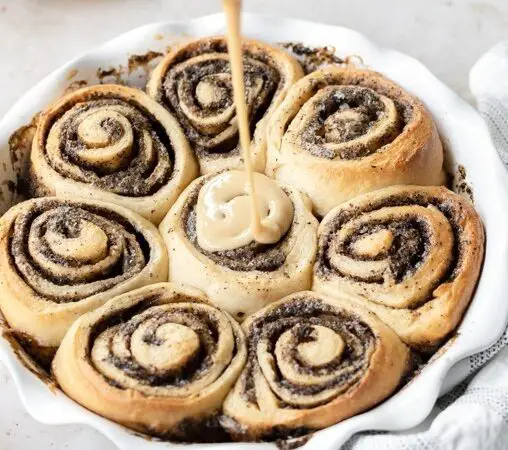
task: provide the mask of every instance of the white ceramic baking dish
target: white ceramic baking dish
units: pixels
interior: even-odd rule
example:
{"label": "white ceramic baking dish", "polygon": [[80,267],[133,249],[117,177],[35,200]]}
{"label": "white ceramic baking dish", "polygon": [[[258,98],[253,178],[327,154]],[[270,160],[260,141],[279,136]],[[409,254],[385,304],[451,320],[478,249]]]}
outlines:
{"label": "white ceramic baking dish", "polygon": [[[466,168],[468,181],[473,188],[475,205],[485,224],[487,237],[486,255],[481,278],[473,301],[455,337],[409,385],[374,409],[317,433],[305,444],[305,449],[338,449],[353,433],[364,430],[401,430],[417,425],[427,416],[440,393],[458,383],[462,372],[456,368],[458,361],[489,346],[500,336],[508,321],[508,287],[506,281],[508,270],[508,178],[491,142],[486,126],[475,110],[439,81],[418,61],[395,51],[381,48],[358,33],[344,28],[301,21],[246,14],[242,17],[244,35],[272,42],[301,41],[309,45],[333,45],[340,56],[356,54],[361,56],[366,65],[385,74],[422,99],[435,118],[443,141],[448,151],[448,162],[452,171],[459,163]],[[5,169],[0,174],[0,213],[8,208],[13,199],[7,181],[15,179],[7,141],[13,131],[31,120],[32,116],[64,92],[72,80],[85,80],[89,83],[98,83],[97,68],[126,67],[129,55],[145,53],[149,50],[162,51],[175,40],[187,36],[203,36],[225,33],[224,16],[219,14],[187,21],[162,23],[144,26],[122,35],[71,61],[47,77],[22,97],[0,122],[0,170]],[[100,431],[122,449],[155,450],[178,445],[146,439],[81,407],[57,390],[52,390],[21,363],[6,339],[0,339],[0,359],[5,363],[15,382],[24,406],[35,419],[48,424],[84,423]],[[273,443],[259,444],[215,444],[185,445],[186,449],[238,448],[249,449],[275,448]],[[134,85],[143,86],[147,74],[141,68],[128,75],[128,71],[122,72]]]}

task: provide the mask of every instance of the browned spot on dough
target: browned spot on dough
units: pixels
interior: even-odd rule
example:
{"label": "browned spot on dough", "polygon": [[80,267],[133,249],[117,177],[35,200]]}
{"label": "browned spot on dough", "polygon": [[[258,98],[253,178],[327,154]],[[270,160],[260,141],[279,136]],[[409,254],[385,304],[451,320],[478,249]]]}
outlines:
{"label": "browned spot on dough", "polygon": [[334,46],[316,47],[309,47],[300,42],[282,42],[278,44],[285,49],[300,62],[306,74],[310,73],[321,67],[332,64],[339,65],[345,64],[347,62],[335,54],[336,50]]}
{"label": "browned spot on dough", "polygon": [[108,69],[103,69],[99,67],[96,72],[96,75],[99,80],[99,83],[102,84],[110,83],[112,82],[116,84],[124,84],[122,78],[123,68],[122,64],[117,67],[112,67]]}
{"label": "browned spot on dough", "polygon": [[63,94],[66,95],[75,91],[82,88],[86,87],[89,83],[85,80],[75,80],[68,85]]}
{"label": "browned spot on dough", "polygon": [[76,76],[78,72],[78,70],[77,69],[74,69],[70,70],[70,71],[67,76],[67,79],[70,80]]}
{"label": "browned spot on dough", "polygon": [[24,193],[24,181],[27,170],[28,162],[32,144],[36,131],[40,113],[37,113],[32,119],[30,123],[22,126],[13,132],[9,138],[8,144],[9,148],[10,158],[13,170],[16,176],[16,182],[11,181],[7,187],[11,193]]}
{"label": "browned spot on dough", "polygon": [[313,434],[312,433],[298,438],[297,438],[286,440],[279,440],[275,441],[275,443],[278,449],[283,450],[292,450],[303,446],[312,438]]}
{"label": "browned spot on dough", "polygon": [[151,50],[144,54],[134,54],[129,57],[128,62],[128,73],[130,74],[134,71],[140,68],[144,70],[148,73],[150,70],[150,62],[164,55],[159,52],[151,51]]}
{"label": "browned spot on dough", "polygon": [[17,358],[20,363],[45,384],[46,384],[53,393],[55,393],[57,389],[57,384],[50,374],[48,370],[45,369],[37,362],[29,354],[20,341],[16,332],[9,327],[2,314],[0,312],[0,329],[2,337],[8,342]]}
{"label": "browned spot on dough", "polygon": [[468,200],[474,205],[474,199],[473,190],[471,186],[467,180],[466,168],[462,165],[458,165],[457,169],[453,177],[452,190],[462,196]]}

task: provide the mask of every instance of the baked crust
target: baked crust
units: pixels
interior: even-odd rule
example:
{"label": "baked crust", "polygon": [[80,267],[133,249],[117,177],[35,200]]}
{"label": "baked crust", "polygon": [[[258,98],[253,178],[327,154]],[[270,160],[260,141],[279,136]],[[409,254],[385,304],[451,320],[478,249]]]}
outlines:
{"label": "baked crust", "polygon": [[[184,43],[168,53],[151,74],[147,87],[147,93],[168,109],[177,119],[183,128],[199,161],[200,170],[202,175],[227,169],[236,169],[243,168],[243,157],[239,148],[237,124],[233,101],[229,61],[226,38],[221,36],[203,38]],[[254,170],[264,172],[266,158],[266,130],[267,122],[286,95],[290,86],[303,76],[303,70],[297,61],[284,50],[259,41],[244,39],[243,44],[247,104],[249,111],[249,118],[253,133],[250,150]]]}
{"label": "baked crust", "polygon": [[[413,347],[423,350],[433,349],[457,327],[472,297],[482,264],[484,251],[484,230],[478,214],[466,199],[442,187],[394,186],[362,195],[333,209],[321,222],[319,230],[319,251],[314,269],[313,290],[332,295],[350,294],[354,300],[374,312],[398,333],[401,339]],[[359,239],[363,239],[364,249]]]}
{"label": "baked crust", "polygon": [[183,132],[174,117],[142,91],[122,85],[97,85],[77,90],[61,98],[41,114],[33,143],[30,162],[30,188],[34,196],[58,195],[94,199],[110,202],[132,209],[155,224],[159,223],[182,191],[198,174],[197,164]]}
{"label": "baked crust", "polygon": [[200,290],[173,283],[161,283],[145,287],[114,298],[102,307],[83,316],[73,325],[65,337],[53,361],[52,370],[60,386],[68,396],[92,411],[136,430],[167,438],[182,439],[193,442],[205,440],[210,431],[203,428],[220,409],[223,401],[242,369],[246,358],[246,343],[241,327],[226,313],[212,306]]}
{"label": "baked crust", "polygon": [[313,292],[307,291],[293,294],[260,310],[245,321],[242,326],[249,342],[249,351],[247,363],[238,381],[224,402],[225,426],[236,440],[256,440],[299,435],[327,427],[368,409],[382,401],[396,389],[409,366],[409,350],[400,340],[395,333],[374,314],[344,298],[333,298]]}
{"label": "baked crust", "polygon": [[316,213],[322,217],[335,206],[360,194],[388,186],[401,184],[438,185],[444,181],[442,146],[435,125],[422,103],[393,82],[373,71],[330,66],[307,75],[292,86],[283,102],[271,118],[268,127],[267,175],[299,189],[311,198]]}
{"label": "baked crust", "polygon": [[47,197],[25,201],[11,208],[0,220],[0,308],[9,325],[14,331],[27,335],[40,347],[57,347],[71,324],[81,315],[100,306],[112,297],[148,284],[167,280],[168,260],[164,244],[155,226],[134,212],[120,206],[99,201],[85,200],[75,200],[63,197]]}

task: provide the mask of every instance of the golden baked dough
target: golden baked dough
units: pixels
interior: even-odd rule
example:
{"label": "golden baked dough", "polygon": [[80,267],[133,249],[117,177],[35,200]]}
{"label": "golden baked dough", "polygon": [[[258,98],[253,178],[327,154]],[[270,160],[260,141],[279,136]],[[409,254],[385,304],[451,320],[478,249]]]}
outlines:
{"label": "golden baked dough", "polygon": [[[294,188],[282,186],[293,205],[294,210],[293,219],[288,230],[276,244],[260,244],[254,241],[240,247],[228,250],[207,251],[199,246],[196,228],[198,220],[196,211],[199,195],[203,187],[220,177],[238,171],[232,171],[201,177],[194,181],[184,192],[161,223],[160,230],[168,250],[170,262],[169,280],[188,284],[203,290],[213,303],[227,311],[239,320],[269,303],[293,292],[311,288],[312,268],[316,253],[316,236],[318,223],[310,211],[310,200]],[[225,200],[232,209],[245,197],[245,191],[239,191],[235,196]],[[256,174],[260,177],[267,177],[261,174]]]}
{"label": "golden baked dough", "polygon": [[215,414],[220,410],[223,400],[240,374],[246,359],[246,347],[244,335],[239,325],[226,313],[209,304],[201,291],[174,283],[161,283],[142,288],[112,299],[102,307],[83,316],[73,325],[65,337],[54,359],[52,369],[60,386],[68,396],[94,412],[139,431],[167,438],[182,439],[193,442],[207,439],[211,429],[200,430],[200,424],[209,425]]}
{"label": "golden baked dough", "polygon": [[362,195],[333,209],[320,223],[318,255],[314,270],[313,290],[330,295],[350,294],[360,303],[374,312],[398,333],[402,340],[412,346],[422,350],[431,349],[440,343],[455,329],[471,299],[479,274],[484,252],[484,233],[480,218],[467,200],[443,187],[394,186]]}
{"label": "golden baked dough", "polygon": [[117,85],[99,85],[78,90],[58,100],[41,115],[31,153],[30,186],[35,196],[53,195],[89,198],[106,201],[128,207],[157,225],[183,190],[198,174],[197,164],[183,132],[174,117],[142,91],[129,87]]}
{"label": "golden baked dough", "polygon": [[[183,44],[168,53],[153,72],[147,87],[147,92],[176,116],[185,131],[198,158],[202,175],[226,169],[241,168],[244,162],[239,148],[238,135],[226,38],[220,36],[203,38]],[[290,86],[304,74],[298,62],[283,50],[258,41],[245,40],[243,45],[244,59],[244,74],[247,104],[253,132],[251,151],[254,170],[263,171],[265,167],[266,131],[267,121],[286,95]]]}
{"label": "golden baked dough", "polygon": [[376,72],[349,68],[329,67],[309,74],[292,86],[283,102],[271,118],[268,127],[267,174],[284,183],[294,186],[310,196],[317,214],[323,216],[333,207],[362,193],[397,184],[439,185],[444,181],[442,146],[435,126],[430,116],[420,101],[407,93],[397,85]]}
{"label": "golden baked dough", "polygon": [[344,299],[333,299],[314,292],[307,291],[293,294],[262,309],[246,320],[242,326],[249,343],[249,351],[246,365],[237,383],[224,402],[223,411],[227,418],[223,423],[235,440],[271,439],[275,437],[293,436],[324,428],[373,407],[391,394],[397,388],[410,366],[410,352],[393,331],[378,319],[376,315]]}
{"label": "golden baked dough", "polygon": [[69,327],[79,316],[102,305],[111,298],[127,291],[149,284],[167,280],[168,260],[164,244],[155,226],[132,211],[116,205],[98,201],[69,199],[64,197],[46,197],[23,202],[10,209],[0,220],[0,308],[8,323],[14,331],[28,336],[38,347],[57,347]]}

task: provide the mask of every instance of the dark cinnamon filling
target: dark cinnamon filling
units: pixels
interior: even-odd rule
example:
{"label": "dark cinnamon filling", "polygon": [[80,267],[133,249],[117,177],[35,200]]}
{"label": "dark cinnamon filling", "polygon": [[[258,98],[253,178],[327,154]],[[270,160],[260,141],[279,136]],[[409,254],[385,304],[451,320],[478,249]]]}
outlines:
{"label": "dark cinnamon filling", "polygon": [[231,438],[222,425],[222,421],[223,417],[219,410],[209,415],[186,418],[172,429],[162,433],[158,430],[154,430],[153,428],[142,423],[134,424],[137,432],[141,437],[150,441],[174,442],[187,444],[196,443],[222,443],[231,442]]}
{"label": "dark cinnamon filling", "polygon": [[[59,139],[62,158],[70,165],[80,167],[79,176],[66,170],[64,166],[56,165],[46,153],[47,161],[55,170],[63,176],[83,183],[92,184],[100,189],[121,195],[135,197],[147,196],[155,193],[166,184],[172,175],[172,162],[176,159],[169,136],[164,128],[150,112],[136,103],[117,98],[104,99],[99,96],[91,96],[86,102],[76,104],[69,110],[70,114],[62,125]],[[89,164],[86,160],[80,157],[79,152],[85,150],[93,152],[79,137],[77,129],[84,115],[91,110],[99,108],[107,108],[113,106],[121,106],[127,108],[128,112],[124,113],[132,129],[134,137],[132,150],[130,156],[124,156],[117,168],[112,171],[107,165],[99,166]],[[123,136],[124,131],[120,124],[112,119],[105,119],[101,124],[101,128],[107,133],[110,143],[115,143]],[[153,150],[146,149],[142,134],[148,133]],[[68,111],[63,112],[54,118],[53,124],[61,117]]]}
{"label": "dark cinnamon filling", "polygon": [[[223,154],[239,153],[237,132],[227,136],[220,136],[221,132],[232,125],[229,117],[225,122],[208,124],[204,128],[193,121],[217,116],[233,105],[231,76],[231,71],[229,61],[217,57],[216,54],[227,54],[226,40],[211,40],[181,51],[165,74],[161,89],[157,96],[159,101],[165,105],[177,118],[197,155],[205,157],[219,157]],[[267,55],[260,52],[251,52],[245,48],[244,53],[244,77],[249,113],[249,123],[253,134],[257,122],[262,119],[281,86],[281,77],[274,61]],[[206,83],[215,94],[205,102],[199,98],[198,89],[200,83]],[[210,55],[209,59],[184,68],[178,64],[200,55]],[[188,110],[192,112],[193,118],[188,116]],[[186,104],[186,110],[182,107]]]}
{"label": "dark cinnamon filling", "polygon": [[[241,378],[243,395],[247,401],[257,405],[256,392],[253,381],[255,371],[260,370],[257,360],[257,347],[260,340],[268,342],[268,353],[274,354],[276,344],[281,335],[289,329],[296,339],[295,347],[283,350],[298,372],[305,374],[322,375],[332,374],[338,372],[337,376],[328,381],[311,385],[299,385],[286,380],[281,373],[276,363],[273,368],[277,375],[276,382],[285,390],[296,395],[314,396],[325,390],[338,386],[342,386],[347,389],[359,381],[368,368],[371,353],[375,345],[376,338],[368,326],[356,317],[315,298],[301,297],[281,305],[253,322],[247,331],[248,345],[248,360]],[[345,341],[345,348],[340,357],[324,365],[316,367],[310,367],[296,356],[296,345],[313,339],[313,334],[309,329],[314,325],[320,325],[333,330]],[[288,405],[280,399],[280,407],[299,408],[297,401]]]}
{"label": "dark cinnamon filling", "polygon": [[[386,118],[385,106],[377,93],[372,90],[359,86],[338,86],[321,102],[317,105],[312,117],[308,119],[305,129],[299,139],[302,147],[315,156],[330,159],[338,158],[345,159],[355,159],[367,156],[377,151],[382,147],[393,142],[403,129],[404,125],[400,117],[390,125],[383,135],[368,142],[354,143],[355,140],[368,134],[375,125]],[[324,144],[340,144],[342,143],[352,143],[344,149],[337,150]]]}
{"label": "dark cinnamon filling", "polygon": [[163,438],[173,440],[179,442],[191,443],[198,442],[209,443],[230,442],[231,439],[227,432],[223,429],[220,423],[220,415],[218,410],[216,413],[209,416],[204,417],[188,418],[179,423],[175,429],[168,432],[167,436],[163,436]]}
{"label": "dark cinnamon filling", "polygon": [[[353,207],[340,212],[329,225],[327,231],[320,238],[316,267],[316,271],[322,278],[334,275],[368,283],[380,281],[373,279],[356,279],[350,275],[336,272],[329,258],[332,243],[337,233],[344,224],[367,213],[386,207],[391,207],[417,205],[426,207],[432,205],[439,209],[447,219],[452,229],[455,238],[453,246],[451,262],[445,275],[436,281],[436,286],[453,280],[461,268],[462,260],[468,246],[468,242],[465,238],[458,224],[462,214],[460,206],[439,198],[419,193],[411,193],[396,195],[375,201],[363,208]],[[383,224],[372,224],[364,229],[357,230],[350,242],[340,248],[343,253],[362,261],[362,257],[352,253],[349,246],[366,232],[372,232],[379,226],[389,229],[396,236],[389,253],[390,261],[390,266],[396,282],[400,282],[412,274],[425,259],[429,248],[429,235],[424,222],[415,217],[405,222],[396,221]],[[380,254],[379,259],[388,256]]]}
{"label": "dark cinnamon filling", "polygon": [[341,65],[345,63],[345,60],[336,55],[336,50],[333,46],[319,47],[310,47],[298,42],[281,42],[279,45],[288,51],[301,65],[306,75],[317,70],[322,67],[330,65]]}
{"label": "dark cinnamon filling", "polygon": [[[158,305],[164,304],[163,299],[157,295],[153,295],[128,309],[112,315],[96,324],[90,333],[87,352],[87,357],[92,365],[91,354],[95,341],[101,333],[110,328],[119,325],[115,335],[121,337],[126,343],[128,349],[131,345],[130,340],[132,335],[143,322],[149,320],[154,322],[142,338],[145,343],[155,346],[159,346],[163,344],[155,335],[157,328],[168,323],[174,323],[184,325],[192,329],[199,337],[199,350],[184,365],[173,370],[168,370],[162,373],[155,369],[151,370],[140,365],[131,354],[127,356],[120,356],[115,353],[112,347],[112,337],[110,341],[107,362],[123,372],[130,378],[134,379],[141,384],[151,386],[184,386],[197,380],[209,370],[219,337],[218,326],[214,318],[204,312],[194,309],[190,306],[180,304],[178,308],[173,308],[169,311],[160,311],[154,310],[153,314],[140,316],[140,314]],[[96,371],[101,374],[110,384],[120,389],[125,389],[118,380],[112,379],[101,373],[98,368],[94,366]],[[235,335],[235,345],[233,356],[237,351],[239,337]]]}
{"label": "dark cinnamon filling", "polygon": [[[151,316],[151,319],[155,320],[154,327],[160,326],[166,323],[177,323],[187,325],[192,325],[195,332],[199,335],[200,343],[200,351],[194,354],[191,358],[185,365],[173,371],[169,371],[163,374],[151,372],[142,366],[132,358],[127,358],[119,357],[112,352],[114,351],[110,348],[109,362],[116,367],[124,372],[128,377],[133,378],[143,384],[154,386],[183,386],[193,381],[208,369],[210,365],[210,354],[214,353],[216,342],[211,336],[217,335],[217,330],[213,322],[207,322],[205,327],[196,320],[190,321],[185,319],[189,312],[182,309],[181,310],[163,314]],[[119,334],[123,335],[128,342],[130,348],[130,337],[139,324],[134,317],[128,322],[122,325],[118,331]],[[154,346],[160,346],[161,343],[148,334],[143,338],[145,342]],[[198,315],[198,319],[204,319]],[[156,328],[153,328],[154,335]],[[196,317],[196,312],[192,314]]]}
{"label": "dark cinnamon filling", "polygon": [[[390,269],[396,281],[400,282],[413,273],[425,259],[428,251],[429,239],[429,231],[425,222],[418,219],[418,217],[409,217],[404,221],[393,221],[371,223],[360,228],[344,242],[340,245],[339,249],[340,253],[356,259],[365,261],[370,260],[381,260],[385,258],[389,258]],[[360,239],[374,233],[380,230],[389,230],[393,236],[393,242],[387,252],[382,252],[373,257],[369,257],[356,254],[351,247]],[[371,277],[360,281],[373,282]],[[374,281],[375,282],[382,282],[382,280]]]}
{"label": "dark cinnamon filling", "polygon": [[[58,286],[68,285],[73,286],[97,281],[101,281],[100,286],[96,287],[94,294],[111,288],[120,282],[139,273],[150,258],[149,244],[141,233],[137,231],[129,221],[112,211],[82,203],[53,200],[49,200],[35,204],[28,213],[17,218],[11,231],[9,245],[11,257],[10,265],[28,285],[46,299],[58,303],[78,301],[84,297],[77,294],[73,296],[68,293],[61,296],[48,296],[42,293],[35,280],[35,276],[39,276]],[[42,267],[32,258],[28,245],[28,237],[32,229],[36,233],[39,249],[48,259],[57,264],[64,266],[77,268],[90,262],[70,257],[66,258],[56,254],[50,249],[44,237],[47,227],[51,227],[55,231],[61,235],[62,240],[78,236],[80,232],[80,225],[81,219],[96,224],[105,232],[118,230],[119,225],[125,237],[124,241],[126,246],[120,260],[113,266],[109,267],[98,276],[89,276],[85,279],[71,279],[56,274],[46,267]],[[53,210],[54,214],[50,216],[49,221],[34,229],[34,222],[41,214]],[[109,223],[113,223],[113,227],[104,229]]]}
{"label": "dark cinnamon filling", "polygon": [[[13,329],[7,328],[2,332],[2,337],[9,341],[21,362],[40,379],[51,387],[54,387],[54,382],[50,377],[52,361],[57,351],[57,347],[52,347],[42,346],[33,338],[29,335],[23,332]],[[22,354],[26,351],[26,355]]]}
{"label": "dark cinnamon filling", "polygon": [[[274,442],[280,450],[288,450],[295,449],[305,444],[311,436],[309,434],[318,430],[306,427],[293,427],[276,426],[268,428],[262,436],[257,436],[256,441]],[[246,428],[234,419],[228,416],[219,416],[219,423],[235,441],[248,441],[253,440]],[[302,438],[297,441],[290,441],[295,438]],[[307,438],[302,437],[307,435]]]}

